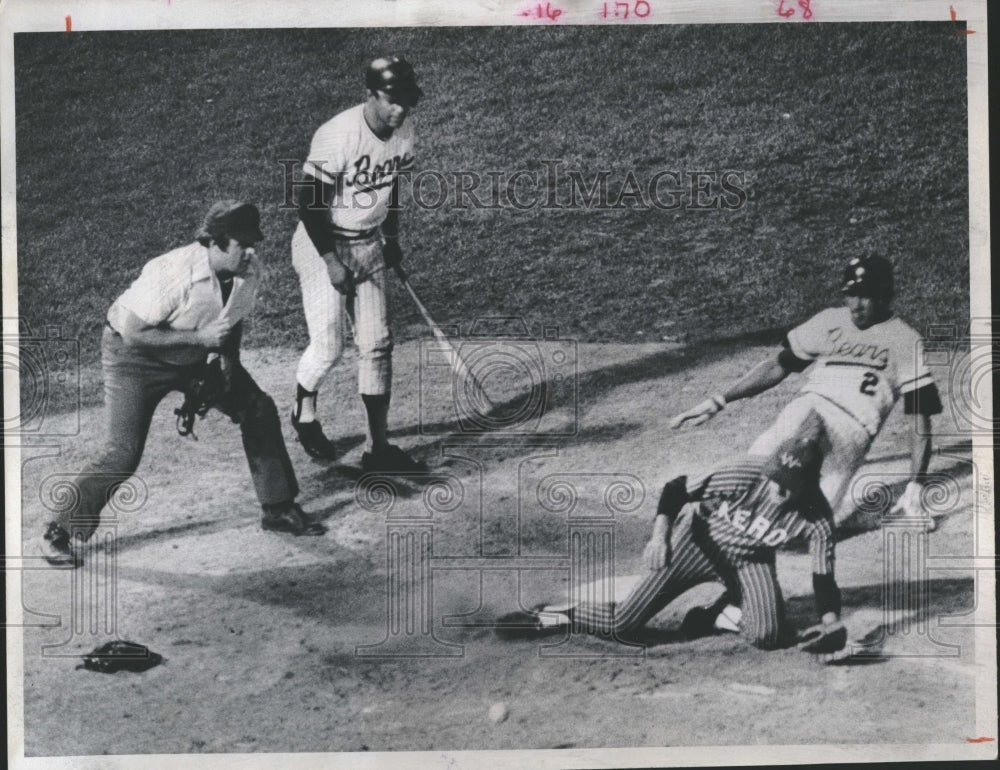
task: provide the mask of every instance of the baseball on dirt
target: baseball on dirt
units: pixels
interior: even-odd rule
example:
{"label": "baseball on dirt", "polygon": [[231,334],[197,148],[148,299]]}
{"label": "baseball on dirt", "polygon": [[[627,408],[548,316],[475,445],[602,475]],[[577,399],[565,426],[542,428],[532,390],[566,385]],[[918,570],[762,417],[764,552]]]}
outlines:
{"label": "baseball on dirt", "polygon": [[506,720],[509,714],[508,706],[503,702],[497,702],[490,707],[488,714],[491,721],[498,724]]}

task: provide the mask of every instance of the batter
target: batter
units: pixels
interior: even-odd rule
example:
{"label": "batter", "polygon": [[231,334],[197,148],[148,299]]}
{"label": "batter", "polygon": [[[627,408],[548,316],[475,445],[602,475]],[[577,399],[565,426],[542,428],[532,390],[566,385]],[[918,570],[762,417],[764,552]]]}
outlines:
{"label": "batter", "polygon": [[426,469],[388,441],[388,413],[391,391],[393,340],[389,325],[386,291],[387,269],[403,259],[399,239],[398,177],[414,168],[414,130],[406,118],[422,94],[411,64],[396,56],[373,60],[366,72],[367,101],[340,113],[319,128],[313,138],[304,171],[317,195],[300,194],[298,203],[300,222],[292,239],[292,261],[300,281],[310,341],[298,364],[296,401],[290,418],[305,451],[315,459],[334,460],[338,453],[317,420],[316,405],[319,384],[342,355],[346,316],[351,322],[359,352],[358,387],[367,415],[367,446],[362,458],[362,469],[369,472],[402,473]]}

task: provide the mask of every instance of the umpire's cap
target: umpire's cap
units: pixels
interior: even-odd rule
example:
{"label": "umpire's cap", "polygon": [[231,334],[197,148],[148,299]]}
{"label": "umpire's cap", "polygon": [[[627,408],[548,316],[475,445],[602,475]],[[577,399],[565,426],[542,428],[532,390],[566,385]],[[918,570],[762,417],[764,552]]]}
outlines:
{"label": "umpire's cap", "polygon": [[762,471],[763,475],[774,481],[791,495],[796,496],[808,486],[818,484],[819,473],[823,458],[821,442],[825,432],[822,421],[815,411],[810,411],[797,430],[795,435],[785,440],[765,462]]}
{"label": "umpire's cap", "polygon": [[263,235],[260,229],[260,216],[258,208],[251,204],[234,200],[222,200],[213,204],[206,215],[203,224],[196,234],[196,240],[213,239],[223,236],[234,239],[245,246],[263,240]]}
{"label": "umpire's cap", "polygon": [[844,268],[842,292],[846,295],[888,300],[892,298],[894,293],[893,278],[893,268],[889,260],[879,256],[872,256],[864,258],[852,258]]}
{"label": "umpire's cap", "polygon": [[412,66],[405,58],[397,56],[390,56],[376,59],[369,64],[365,76],[365,83],[368,90],[373,92],[382,91],[388,94],[395,99],[411,106],[416,104],[423,93],[417,84],[416,75]]}

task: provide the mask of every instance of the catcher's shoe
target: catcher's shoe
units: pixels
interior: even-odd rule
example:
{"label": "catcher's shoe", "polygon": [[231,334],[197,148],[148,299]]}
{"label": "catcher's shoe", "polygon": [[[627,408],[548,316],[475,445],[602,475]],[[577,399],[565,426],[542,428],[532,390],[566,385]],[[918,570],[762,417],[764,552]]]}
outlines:
{"label": "catcher's shoe", "polygon": [[324,534],[327,530],[323,524],[305,513],[297,503],[286,503],[288,504],[270,505],[265,507],[261,523],[263,530],[288,533],[298,536],[318,536]]}
{"label": "catcher's shoe", "polygon": [[331,461],[335,460],[337,455],[335,446],[324,434],[318,420],[300,423],[293,409],[291,416],[291,423],[297,434],[299,440],[307,454],[315,459]]}
{"label": "catcher's shoe", "polygon": [[739,633],[739,619],[731,617],[728,598],[725,594],[712,605],[707,607],[701,606],[693,608],[687,612],[682,622],[681,629],[682,634],[689,640],[725,632]]}
{"label": "catcher's shoe", "polygon": [[686,613],[681,626],[681,631],[685,638],[690,640],[716,634],[714,623],[716,614],[710,607],[694,607]]}
{"label": "catcher's shoe", "polygon": [[366,452],[362,454],[361,463],[362,470],[367,473],[399,474],[416,473],[425,473],[429,470],[425,462],[414,460],[396,445],[387,445],[387,447],[377,452]]}
{"label": "catcher's shoe", "polygon": [[555,634],[565,634],[571,623],[571,609],[559,612],[545,610],[547,605],[539,604],[527,611],[517,611],[506,614],[497,619],[494,628],[495,635],[501,640],[534,639]]}
{"label": "catcher's shoe", "polygon": [[82,565],[82,555],[74,547],[71,537],[62,526],[55,522],[50,522],[39,544],[39,550],[42,557],[51,565],[61,567],[78,567]]}

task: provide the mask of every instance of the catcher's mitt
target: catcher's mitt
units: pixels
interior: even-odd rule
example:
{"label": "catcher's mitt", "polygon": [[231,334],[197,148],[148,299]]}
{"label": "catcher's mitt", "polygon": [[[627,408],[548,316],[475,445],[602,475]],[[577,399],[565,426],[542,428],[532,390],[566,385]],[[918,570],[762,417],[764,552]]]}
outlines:
{"label": "catcher's mitt", "polygon": [[229,389],[229,381],[223,370],[221,357],[217,357],[201,366],[185,387],[183,404],[173,412],[177,417],[177,431],[182,436],[191,435],[197,441],[193,428],[195,417],[202,417],[225,397]]}
{"label": "catcher's mitt", "polygon": [[114,640],[98,647],[89,653],[82,656],[83,663],[76,667],[104,673],[114,673],[121,670],[141,672],[162,663],[164,659],[161,655],[150,650],[146,646],[123,640]]}
{"label": "catcher's mitt", "polygon": [[828,662],[844,657],[846,652],[848,632],[843,622],[838,620],[832,623],[815,625],[800,632],[797,641],[799,650],[820,656],[822,662]]}

